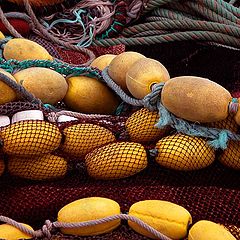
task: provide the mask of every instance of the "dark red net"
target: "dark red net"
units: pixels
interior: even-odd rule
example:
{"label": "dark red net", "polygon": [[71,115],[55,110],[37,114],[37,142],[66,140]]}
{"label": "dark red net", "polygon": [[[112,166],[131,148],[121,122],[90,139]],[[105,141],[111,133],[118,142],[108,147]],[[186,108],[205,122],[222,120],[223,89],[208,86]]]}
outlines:
{"label": "dark red net", "polygon": [[[68,171],[66,176],[62,179],[47,181],[36,181],[10,176],[7,171],[0,179],[0,214],[31,225],[37,229],[41,227],[46,219],[56,221],[57,212],[65,205],[75,200],[86,197],[95,196],[111,198],[119,203],[123,213],[127,212],[132,204],[140,200],[155,199],[167,200],[185,207],[192,215],[194,223],[202,219],[206,219],[223,224],[231,229],[237,239],[239,239],[239,233],[240,221],[239,217],[240,211],[240,180],[239,171],[228,168],[216,161],[205,169],[187,172],[170,170],[158,165],[148,151],[148,166],[138,174],[130,177],[117,180],[96,180],[89,177],[82,159],[75,156],[72,158],[68,156]],[[172,76],[191,74],[207,77],[219,83],[233,92],[237,90],[238,67],[236,69],[236,60],[240,53],[232,50],[218,47],[196,45],[195,43],[184,45],[177,43],[159,47],[135,47],[127,50],[134,50],[143,53],[148,57],[159,59],[169,70]],[[118,140],[125,141],[130,139],[124,126],[127,117],[113,117],[80,121],[58,125],[62,134],[65,128],[77,123],[89,123],[98,125],[111,131]],[[111,233],[93,237],[71,237],[56,233],[51,239],[147,239],[131,230],[124,222],[119,228]],[[39,109],[37,105],[26,103],[11,103],[0,107],[0,114],[11,115],[20,110],[33,109]],[[56,48],[60,55],[66,55],[65,60],[74,61],[77,53]],[[146,150],[155,147],[155,141],[151,144],[145,144]],[[125,116],[129,116],[132,108],[126,107]],[[54,154],[66,157],[63,152],[57,150]],[[124,47],[120,46],[110,51],[122,51]],[[218,58],[221,52],[221,60]],[[103,53],[101,48],[99,54]]]}

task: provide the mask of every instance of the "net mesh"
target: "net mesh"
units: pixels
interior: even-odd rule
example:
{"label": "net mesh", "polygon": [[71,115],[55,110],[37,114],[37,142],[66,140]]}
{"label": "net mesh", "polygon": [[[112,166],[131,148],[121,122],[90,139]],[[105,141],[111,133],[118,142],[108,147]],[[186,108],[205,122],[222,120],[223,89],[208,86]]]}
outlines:
{"label": "net mesh", "polygon": [[69,156],[71,156],[79,158],[84,158],[86,154],[90,152],[96,148],[98,148],[108,143],[112,142],[116,140],[114,135],[109,130],[94,124],[75,124],[77,125],[70,126],[64,129],[63,131],[64,141],[61,147],[60,148],[65,154],[69,154]]}
{"label": "net mesh", "polygon": [[219,159],[221,163],[228,167],[229,167],[240,170],[240,146],[238,141],[230,141],[228,145],[228,148],[221,153]]}
{"label": "net mesh", "polygon": [[49,153],[55,150],[60,146],[61,138],[61,134],[58,128],[54,124],[43,121],[37,121],[31,120],[33,121],[21,121],[10,125],[2,129],[0,133],[0,136],[4,143],[3,147],[3,151],[7,154],[12,155],[28,156],[35,155],[40,155],[44,154]]}
{"label": "net mesh", "polygon": [[209,166],[215,159],[215,151],[208,145],[206,141],[200,138],[184,135],[176,134],[178,135],[168,136],[159,141],[156,146],[158,153],[156,160],[160,165],[171,169],[178,170],[197,170]]}
{"label": "net mesh", "polygon": [[[223,224],[229,228],[237,239],[240,239],[239,235],[240,219],[239,221],[240,183],[239,172],[226,166],[219,161],[223,152],[215,152],[207,146],[205,140],[201,139],[190,140],[190,137],[183,136],[181,141],[172,139],[177,135],[164,137],[173,133],[170,129],[163,133],[153,127],[157,119],[156,113],[150,115],[147,110],[125,106],[121,116],[114,116],[97,119],[82,119],[57,125],[41,121],[25,121],[2,129],[1,134],[4,138],[4,160],[7,164],[9,169],[5,170],[0,180],[0,214],[12,218],[17,221],[28,223],[36,229],[41,228],[46,219],[56,220],[57,213],[64,205],[81,198],[95,196],[110,198],[118,202],[123,213],[127,212],[132,204],[138,201],[150,199],[159,199],[173,202],[186,208],[191,214],[194,222],[205,219]],[[239,52],[219,47],[198,45],[194,43],[170,43],[166,45],[133,47],[126,50],[134,50],[161,61],[169,70],[172,76],[185,75],[196,75],[210,78],[232,91],[236,91],[237,81],[239,68],[235,68]],[[60,233],[53,234],[52,239],[148,239],[132,231],[124,222],[119,228],[110,233],[99,236],[89,237],[66,236]],[[11,116],[18,111],[34,109],[42,109],[36,104],[21,102],[0,105],[0,114]],[[163,154],[170,167],[184,168],[189,165],[195,169],[204,164],[209,166],[196,171],[176,171],[160,165],[148,149],[155,149],[156,142],[161,149],[157,154]],[[72,51],[68,51],[55,47],[61,57],[70,62],[81,61],[82,55]],[[84,162],[84,155],[96,147],[93,145],[89,151],[88,139],[83,137],[84,142],[79,142],[79,134],[87,135],[89,131],[100,148],[87,155]],[[74,143],[69,144],[68,151],[64,152],[63,147],[69,137],[65,134],[69,134]],[[232,119],[226,125],[217,123],[217,127],[231,128]],[[79,124],[93,127],[82,129],[76,134]],[[237,158],[238,151],[229,148],[231,155]],[[164,144],[173,150],[169,156]],[[189,161],[197,156],[199,160],[193,164]],[[195,157],[190,154],[189,149],[195,149]],[[60,103],[57,108],[65,108],[64,104]],[[11,163],[15,172],[9,170]],[[112,181],[102,180],[108,176]],[[129,143],[129,141],[138,141],[142,143]],[[216,153],[216,161],[211,161]],[[122,51],[123,47],[119,47],[117,51]],[[100,127],[106,129],[95,131]],[[6,130],[15,128],[13,132]],[[170,137],[171,142],[165,142]],[[147,140],[141,141],[145,136]],[[14,135],[15,130],[19,135]]]}
{"label": "net mesh", "polygon": [[130,142],[123,142],[119,143],[115,143],[107,145],[101,148],[95,150],[90,153],[86,156],[86,167],[89,175],[97,179],[115,179],[128,177],[133,175],[139,172],[144,169],[147,165],[147,156],[146,152],[141,144]]}
{"label": "net mesh", "polygon": [[135,142],[144,142],[142,143],[152,142],[158,140],[169,132],[170,129],[165,127],[166,128],[160,129],[154,126],[157,122],[159,118],[159,114],[156,112],[152,112],[145,108],[142,108],[131,115],[128,119],[126,123],[126,127],[127,133],[128,133],[131,140]]}
{"label": "net mesh", "polygon": [[8,171],[12,176],[16,176],[27,179],[36,180],[47,180],[59,178],[64,177],[67,171],[67,161],[63,158],[51,154],[47,154],[43,156],[33,157],[27,157],[23,158],[14,156],[9,157],[8,162]]}

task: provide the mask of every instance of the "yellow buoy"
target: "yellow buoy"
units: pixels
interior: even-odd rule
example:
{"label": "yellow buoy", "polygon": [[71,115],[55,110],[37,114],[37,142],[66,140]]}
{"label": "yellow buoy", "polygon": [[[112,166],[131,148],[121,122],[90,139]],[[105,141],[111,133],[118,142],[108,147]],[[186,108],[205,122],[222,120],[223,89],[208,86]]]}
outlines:
{"label": "yellow buoy", "polygon": [[130,67],[138,60],[142,58],[145,58],[145,56],[141,54],[136,52],[128,51],[129,52],[125,52],[118,55],[112,60],[109,66],[108,73],[109,75],[113,80],[115,82],[124,90],[127,91],[126,78],[126,74]]}
{"label": "yellow buoy", "polygon": [[[13,89],[2,81],[1,82],[1,77],[0,80],[0,105],[3,104],[13,101],[15,101],[17,99],[17,95]],[[4,74],[11,79],[16,82],[16,79],[9,73],[2,69],[0,69],[0,73],[2,73]]]}
{"label": "yellow buoy", "polygon": [[230,168],[237,169],[235,170],[240,170],[240,142],[238,141],[229,141],[227,148],[221,154],[220,152],[219,158],[220,162],[224,165]]}
{"label": "yellow buoy", "polygon": [[68,155],[80,158],[84,158],[86,154],[90,152],[96,148],[98,148],[106,144],[116,141],[116,139],[112,132],[105,128],[97,125],[91,124],[78,124],[71,126],[64,129],[63,132],[64,138],[64,142],[61,147],[61,150]]}
{"label": "yellow buoy", "polygon": [[106,55],[102,55],[96,58],[90,65],[92,67],[98,68],[98,69],[102,71],[103,69],[107,67],[116,56],[117,55],[111,54],[104,54]]}
{"label": "yellow buoy", "polygon": [[202,169],[212,164],[215,159],[215,150],[209,146],[207,142],[201,138],[180,134],[165,137],[158,141],[156,148],[158,151],[158,155],[156,156],[156,160],[158,164],[167,168],[186,171]]}
{"label": "yellow buoy", "polygon": [[67,79],[69,87],[66,95],[64,99],[65,104],[73,110],[85,113],[113,114],[117,108],[120,102],[118,98],[111,89],[107,87],[104,83],[96,79],[83,76],[79,76],[75,77],[71,77]]}
{"label": "yellow buoy", "polygon": [[[183,239],[187,234],[188,227],[192,222],[192,218],[189,212],[184,208],[176,204],[170,202],[159,200],[146,200],[135,203],[130,207],[129,211],[129,215],[136,217],[168,237],[172,239]],[[156,237],[145,229],[140,226],[132,221],[128,221],[128,225],[137,232],[147,237],[156,239]]]}
{"label": "yellow buoy", "polygon": [[170,79],[170,78],[169,74],[167,70],[159,61],[152,59],[148,58],[144,58],[137,61],[130,67],[126,74],[126,81],[127,87],[131,94],[136,98],[140,99],[144,98],[147,94],[151,92],[152,88],[153,85],[157,83],[165,82]]}
{"label": "yellow buoy", "polygon": [[[7,224],[1,224],[0,227],[0,239],[11,240],[29,239],[32,239],[33,237],[29,235],[24,233],[17,228],[11,225]],[[24,226],[30,230],[34,231],[32,227],[26,224],[23,224]]]}
{"label": "yellow buoy", "polygon": [[205,123],[206,122],[214,122],[223,120],[227,118],[228,114],[228,105],[232,98],[230,93],[224,88],[218,84],[205,78],[198,77],[194,76],[181,76],[179,77],[172,78],[166,82],[162,90],[161,95],[161,100],[163,104],[170,112],[174,114],[178,117],[189,121]]}
{"label": "yellow buoy", "polygon": [[144,148],[141,144],[132,142],[120,142],[116,143],[109,144],[103,147],[96,149],[87,155],[86,156],[85,161],[88,173],[92,177],[98,179],[116,179],[128,177],[133,175],[141,171],[147,167],[147,156],[146,152]]}
{"label": "yellow buoy", "polygon": [[231,115],[230,115],[225,119],[220,121],[207,123],[206,125],[209,127],[221,129],[226,129],[235,133],[237,133],[238,129],[239,129],[239,125],[236,122],[233,116]]}
{"label": "yellow buoy", "polygon": [[11,175],[16,176],[27,179],[36,180],[50,180],[64,177],[66,175],[67,171],[67,162],[64,158],[50,154],[46,154],[42,156],[28,157],[22,158],[14,156],[9,157],[8,166],[8,170]]}
{"label": "yellow buoy", "polygon": [[62,75],[55,71],[47,68],[37,67],[31,67],[33,68],[28,68],[20,71],[14,74],[14,76],[19,84],[20,84],[30,92],[37,98],[38,98],[44,103],[55,104],[60,101],[64,98],[67,92],[68,87],[67,83],[65,79]]}
{"label": "yellow buoy", "polygon": [[11,155],[29,156],[30,155],[41,155],[52,152],[57,149],[60,145],[61,140],[62,136],[57,126],[51,123],[39,120],[28,120],[26,121],[21,121],[10,125],[4,128],[0,133],[0,137],[3,141],[3,151],[8,154]]}
{"label": "yellow buoy", "polygon": [[191,228],[188,235],[188,240],[237,240],[225,227],[219,224],[209,221],[205,220],[201,220],[194,224]]}
{"label": "yellow buoy", "polygon": [[[110,199],[98,197],[91,197],[87,198],[84,198],[70,203],[62,208],[58,213],[58,222],[70,223],[75,222],[81,222],[99,219],[118,214],[120,214],[120,207],[118,203]],[[120,225],[120,220],[114,220],[108,222],[87,227],[75,228],[60,228],[60,231],[64,234],[69,234],[83,236],[92,236],[101,234],[109,232],[116,228]]]}
{"label": "yellow buoy", "polygon": [[159,119],[159,115],[156,111],[154,112],[151,111],[145,108],[142,108],[134,113],[127,119],[126,124],[126,129],[130,137],[131,141],[143,143],[145,142],[149,142],[158,140],[164,136],[167,132],[170,128],[166,127],[162,129],[155,127],[155,125],[158,121]]}
{"label": "yellow buoy", "polygon": [[0,40],[5,38],[4,34],[0,31]]}
{"label": "yellow buoy", "polygon": [[3,51],[3,55],[6,60],[15,59],[20,61],[27,60],[53,60],[52,56],[50,55],[46,49],[37,43],[33,41],[27,39],[19,38],[14,38],[10,40],[6,43],[6,44]]}

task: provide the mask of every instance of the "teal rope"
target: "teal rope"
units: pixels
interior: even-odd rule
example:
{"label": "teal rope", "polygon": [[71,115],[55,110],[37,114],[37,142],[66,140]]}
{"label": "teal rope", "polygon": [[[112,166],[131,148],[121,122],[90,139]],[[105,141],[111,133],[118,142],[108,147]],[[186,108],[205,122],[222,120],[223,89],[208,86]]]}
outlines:
{"label": "teal rope", "polygon": [[165,17],[169,19],[182,20],[187,18],[192,19],[201,19],[198,17],[194,16],[190,14],[179,11],[173,10],[162,8],[158,8],[154,10],[153,9],[152,15],[155,16]]}
{"label": "teal rope", "polygon": [[214,148],[217,149],[223,149],[223,150],[227,148],[227,144],[229,140],[240,141],[240,135],[233,133],[230,131],[225,129],[209,128],[198,125],[194,123],[191,123],[177,117],[171,113],[159,102],[158,105],[159,115],[161,116],[157,124],[156,123],[156,127],[160,128],[164,128],[164,127],[169,125],[175,129],[179,132],[187,135],[199,137],[203,137],[209,139],[208,144]]}
{"label": "teal rope", "polygon": [[213,21],[213,22],[217,22],[232,25],[238,25],[238,22],[236,21],[232,22],[232,21],[222,16],[221,16],[215,12],[208,8],[207,8],[203,5],[197,2],[193,2],[189,1],[185,3],[185,4],[190,7],[197,13],[201,15],[207,19]]}
{"label": "teal rope", "polygon": [[233,4],[234,4],[236,0],[231,0],[229,3],[223,0],[215,0],[220,4],[226,9],[230,12],[234,14],[236,17],[240,17],[240,12],[239,8],[234,6]]}
{"label": "teal rope", "polygon": [[145,37],[133,38],[120,38],[106,39],[95,41],[93,42],[93,46],[103,46],[103,47],[116,45],[117,44],[124,44],[129,46],[132,45],[148,45],[161,43],[166,42],[181,41],[196,40],[207,41],[211,41],[222,44],[228,45],[233,47],[240,48],[240,42],[239,38],[236,38],[225,34],[212,32],[208,31],[188,31],[184,32],[179,32],[162,35]]}
{"label": "teal rope", "polygon": [[63,62],[61,62],[57,60],[52,61],[44,60],[27,60],[23,61],[11,60],[5,61],[4,59],[0,59],[0,68],[3,68],[7,70],[12,73],[14,71],[26,69],[32,67],[39,67],[50,68],[59,73],[66,76],[70,75],[73,76],[82,75],[89,76],[102,80],[101,72],[95,68],[89,67],[75,67]]}
{"label": "teal rope", "polygon": [[239,19],[230,11],[229,12],[228,8],[223,8],[225,7],[221,4],[222,2],[223,1],[209,0],[201,0],[205,6],[213,11],[214,11],[219,15],[229,20],[234,23],[238,24],[239,23]]}
{"label": "teal rope", "polygon": [[239,27],[223,24],[210,22],[206,21],[190,20],[191,21],[185,20],[167,20],[165,21],[160,21],[150,22],[142,24],[140,24],[127,28],[122,32],[123,36],[131,36],[145,31],[154,30],[172,30],[176,29],[191,30],[203,30],[217,32],[230,35],[237,37],[240,37],[240,25]]}
{"label": "teal rope", "polygon": [[145,6],[144,13],[145,13],[150,11],[153,10],[153,9],[165,4],[175,2],[180,0],[150,0],[145,4],[144,8]]}
{"label": "teal rope", "polygon": [[199,125],[195,123],[191,123],[183,119],[178,118],[164,107],[160,100],[161,96],[161,92],[164,85],[164,83],[155,84],[153,87],[152,92],[147,95],[142,99],[135,99],[129,96],[112,80],[108,74],[108,68],[105,68],[102,73],[104,80],[111,89],[125,102],[131,105],[136,106],[143,106],[147,108],[152,111],[158,110],[160,118],[155,127],[162,128],[169,126],[175,129],[180,133],[192,136],[201,137],[209,139],[208,144],[216,149],[226,149],[228,141],[231,140],[240,141],[240,135],[231,132],[231,131],[224,129],[210,128]]}

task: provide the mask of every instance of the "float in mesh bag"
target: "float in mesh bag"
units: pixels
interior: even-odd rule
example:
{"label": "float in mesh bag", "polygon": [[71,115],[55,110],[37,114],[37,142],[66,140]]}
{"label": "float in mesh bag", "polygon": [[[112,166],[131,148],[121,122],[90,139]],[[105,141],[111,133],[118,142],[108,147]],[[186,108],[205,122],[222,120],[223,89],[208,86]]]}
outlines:
{"label": "float in mesh bag", "polygon": [[[119,114],[110,116],[102,115],[92,115],[70,112],[63,105],[57,106],[53,109],[36,99],[19,86],[13,84],[7,79],[11,86],[22,95],[25,101],[8,103],[0,106],[0,113],[10,117],[18,111],[29,110],[42,110],[46,121],[30,121],[18,122],[1,129],[2,147],[5,171],[0,181],[1,209],[1,215],[9,217],[19,222],[25,222],[37,229],[43,226],[45,220],[56,221],[57,212],[65,205],[77,199],[94,196],[110,198],[119,203],[122,213],[127,213],[131,205],[137,201],[151,199],[159,199],[173,202],[186,208],[191,213],[194,223],[202,219],[207,219],[225,225],[239,240],[239,210],[238,206],[240,201],[239,186],[239,172],[227,167],[220,162],[223,158],[221,150],[216,151],[207,143],[208,139],[176,133],[175,128],[157,129],[143,131],[159,121],[156,117],[158,113],[139,106],[135,109],[128,106],[126,111]],[[9,71],[37,66],[51,68],[66,76],[72,74],[83,74],[103,80],[101,73],[95,69],[84,67],[79,68],[60,63],[41,61],[27,61],[23,62],[9,61],[2,64]],[[53,239],[149,239],[138,234],[132,230],[123,222],[120,227],[110,233],[93,237],[68,236],[60,233],[58,229],[50,228],[49,222],[45,223]],[[70,115],[76,117],[76,120],[58,124],[57,120],[60,115]],[[194,171],[197,167],[194,163],[197,157],[198,162],[203,162],[205,168]],[[87,141],[81,141],[80,136],[85,140],[86,133],[93,144],[91,147]],[[139,138],[135,134],[137,130],[143,136]],[[192,151],[196,152],[195,156],[191,158]],[[19,135],[13,135],[17,129]],[[235,149],[234,156],[238,155]],[[137,122],[142,118],[143,122]]]}

